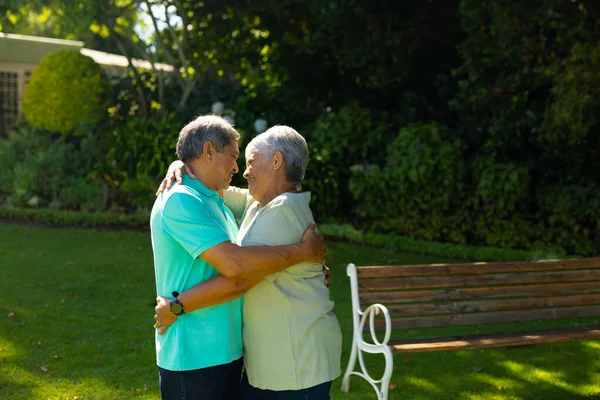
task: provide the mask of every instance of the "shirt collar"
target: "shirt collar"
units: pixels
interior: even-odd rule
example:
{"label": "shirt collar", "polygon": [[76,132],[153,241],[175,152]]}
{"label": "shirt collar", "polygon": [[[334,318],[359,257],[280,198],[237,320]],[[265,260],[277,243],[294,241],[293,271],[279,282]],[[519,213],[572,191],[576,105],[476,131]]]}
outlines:
{"label": "shirt collar", "polygon": [[200,180],[190,178],[187,174],[183,174],[183,184],[192,188],[209,197],[215,196],[219,197],[217,192],[206,187]]}

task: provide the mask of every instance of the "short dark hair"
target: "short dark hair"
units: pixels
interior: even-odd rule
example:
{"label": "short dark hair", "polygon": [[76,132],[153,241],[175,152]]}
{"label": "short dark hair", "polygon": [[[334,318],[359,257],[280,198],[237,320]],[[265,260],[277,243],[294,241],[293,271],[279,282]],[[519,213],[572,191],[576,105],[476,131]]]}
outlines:
{"label": "short dark hair", "polygon": [[207,115],[201,116],[189,123],[180,131],[176,147],[176,154],[180,161],[187,162],[196,159],[201,156],[205,142],[212,142],[217,152],[223,152],[226,145],[230,144],[233,140],[237,141],[241,136],[226,119],[215,115]]}

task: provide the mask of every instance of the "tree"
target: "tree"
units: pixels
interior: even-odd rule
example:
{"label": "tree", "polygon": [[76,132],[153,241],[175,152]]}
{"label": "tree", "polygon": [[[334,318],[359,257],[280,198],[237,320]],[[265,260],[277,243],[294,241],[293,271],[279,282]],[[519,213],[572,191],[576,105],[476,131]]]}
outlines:
{"label": "tree", "polygon": [[[153,83],[143,78],[138,68],[134,66],[133,59],[141,59],[149,62],[156,77],[157,87],[150,87],[152,91],[156,90],[158,102],[163,111],[181,111],[199,80],[186,56],[189,36],[181,23],[176,24],[174,20],[183,20],[179,14],[184,12],[184,3],[179,1],[135,0],[55,0],[46,1],[36,0],[25,1],[9,0],[0,22],[7,32],[83,40],[96,49],[120,53],[128,59],[134,90],[137,94],[141,112],[146,115],[149,111],[149,102],[144,94]],[[168,106],[164,100],[165,82],[167,73],[156,65],[160,62],[167,62],[174,67],[173,76],[181,91],[181,96],[174,110],[164,110]]]}

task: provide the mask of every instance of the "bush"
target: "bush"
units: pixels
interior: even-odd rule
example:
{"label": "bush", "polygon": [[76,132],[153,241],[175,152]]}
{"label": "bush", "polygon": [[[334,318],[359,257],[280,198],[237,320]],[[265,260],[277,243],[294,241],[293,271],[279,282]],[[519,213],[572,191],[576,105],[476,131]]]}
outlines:
{"label": "bush", "polygon": [[159,120],[135,118],[125,123],[117,124],[108,132],[98,136],[90,135],[73,140],[24,124],[14,130],[6,140],[0,141],[0,201],[4,196],[4,202],[15,206],[40,208],[47,207],[58,210],[68,209],[89,212],[104,211],[109,209],[124,212],[130,212],[150,209],[154,201],[156,188],[167,170],[169,163],[175,159],[175,146],[178,132],[183,124],[172,115]]}
{"label": "bush", "polygon": [[48,132],[25,125],[21,125],[12,132],[6,140],[0,141],[0,191],[6,196],[9,203],[19,206],[65,208],[93,211],[102,210],[106,205],[107,197],[101,195],[103,188],[101,180],[88,173],[93,167],[97,167],[102,151],[93,137],[87,137],[82,140],[80,146],[66,142]]}
{"label": "bush", "polygon": [[3,192],[11,196],[13,204],[26,205],[33,197],[39,198],[31,202],[34,206],[47,204],[59,196],[61,179],[65,174],[65,169],[70,167],[68,158],[74,153],[71,145],[63,143],[54,143],[49,133],[38,129],[22,126],[10,134],[7,140],[0,142],[0,187]]}
{"label": "bush", "polygon": [[113,207],[121,211],[131,211],[147,209],[151,208],[155,198],[154,194],[170,163],[176,159],[175,150],[178,134],[184,123],[172,114],[166,116],[159,120],[136,117],[115,125],[111,129],[102,139],[104,151],[104,155],[101,168],[96,170],[110,186],[111,190],[114,195]]}
{"label": "bush", "polygon": [[539,231],[540,241],[547,243],[554,243],[572,253],[584,255],[597,255],[600,248],[598,244],[600,239],[600,188],[594,184],[585,186],[577,185],[557,185],[540,188],[537,195],[540,208],[540,226]]}
{"label": "bush", "polygon": [[122,182],[125,177],[132,178],[146,176],[155,179],[162,178],[166,172],[169,164],[176,158],[175,150],[178,134],[184,124],[173,114],[157,120],[136,117],[130,119],[126,122],[116,125],[102,138],[106,150],[105,157],[107,165],[111,170],[114,178]]}
{"label": "bush", "polygon": [[472,179],[474,186],[470,206],[475,227],[474,231],[475,239],[478,243],[507,248],[528,248],[531,244],[536,235],[531,222],[525,219],[524,216],[529,216],[531,200],[529,192],[530,183],[528,170],[513,163],[499,163],[491,158],[481,157],[471,163]]}
{"label": "bush", "polygon": [[354,174],[350,181],[350,189],[357,204],[356,211],[362,222],[367,228],[384,232],[397,232],[417,238],[432,240],[446,240],[465,243],[465,215],[464,198],[465,167],[462,158],[460,141],[451,139],[451,134],[445,127],[435,124],[416,124],[403,128],[391,145],[388,152],[390,165],[383,168],[357,166],[353,168]]}
{"label": "bush", "polygon": [[133,206],[136,211],[150,211],[156,198],[155,193],[160,182],[160,180],[143,175],[136,178],[126,178],[120,186],[120,193],[125,204]]}
{"label": "bush", "polygon": [[319,117],[312,131],[307,138],[311,158],[304,183],[306,189],[312,192],[312,200],[311,204],[315,212],[321,219],[335,217],[348,217],[353,209],[352,199],[348,187],[348,182],[351,176],[350,167],[356,164],[362,164],[367,162],[376,164],[385,162],[385,154],[384,149],[388,140],[388,124],[378,122],[371,111],[354,103],[341,108],[338,112],[328,111]]}
{"label": "bush", "polygon": [[25,118],[32,126],[53,132],[58,132],[64,135],[72,133],[76,134],[84,134],[87,129],[80,129],[85,126],[95,126],[107,113],[109,94],[111,90],[109,82],[100,66],[91,59],[77,52],[65,50],[50,54],[44,57],[34,71],[26,88],[23,103],[23,110]]}

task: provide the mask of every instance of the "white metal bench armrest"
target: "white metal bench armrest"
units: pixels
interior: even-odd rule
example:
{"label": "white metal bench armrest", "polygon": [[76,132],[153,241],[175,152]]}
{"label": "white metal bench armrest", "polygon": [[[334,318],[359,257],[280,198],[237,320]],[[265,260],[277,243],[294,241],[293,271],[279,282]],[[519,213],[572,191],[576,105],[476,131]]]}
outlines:
{"label": "white metal bench armrest", "polygon": [[[390,339],[391,332],[392,328],[391,321],[388,309],[383,305],[378,303],[369,306],[362,314],[361,319],[359,331],[356,333],[364,331],[364,326],[368,317],[371,337],[374,345],[387,345]],[[385,327],[385,335],[383,341],[381,342],[378,341],[377,334],[375,328],[375,316],[382,312],[385,319],[386,326]]]}
{"label": "white metal bench armrest", "polygon": [[[358,283],[357,270],[355,264],[348,264],[347,269],[347,274],[350,278],[352,307],[353,329],[353,336],[351,353],[347,368],[342,381],[342,391],[347,392],[349,389],[349,380],[351,375],[355,375],[363,378],[372,386],[376,393],[379,400],[387,400],[389,385],[393,370],[393,363],[392,354],[388,344],[390,338],[392,327],[391,320],[388,309],[383,304],[372,304],[363,311],[361,309],[358,288]],[[377,354],[382,354],[385,359],[385,370],[381,379],[375,379],[367,372],[366,365],[363,359],[362,352]],[[375,328],[375,317],[382,313],[385,320],[385,333],[383,341],[379,341]],[[372,343],[367,343],[363,338],[363,332],[368,320]],[[353,370],[357,359],[359,362],[361,372]]]}

